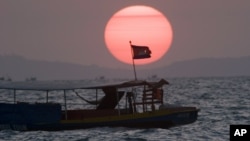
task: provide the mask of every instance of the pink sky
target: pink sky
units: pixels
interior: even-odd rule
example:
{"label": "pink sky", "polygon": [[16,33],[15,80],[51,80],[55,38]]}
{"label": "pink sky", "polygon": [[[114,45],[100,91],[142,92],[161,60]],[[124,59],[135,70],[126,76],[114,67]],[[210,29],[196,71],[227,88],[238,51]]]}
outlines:
{"label": "pink sky", "polygon": [[250,0],[244,0],[239,1],[233,0],[211,0],[207,1],[195,0],[184,1],[168,0],[159,0],[155,1],[149,0],[139,0],[127,1],[107,0],[103,1],[95,0],[88,1],[70,0],[56,0],[52,1],[48,0],[38,1],[29,0],[21,1],[0,0],[0,55],[15,54],[23,56],[32,59],[55,61],[68,62],[86,65],[94,64],[99,66],[117,68],[132,67],[119,61],[112,56],[107,49],[104,40],[104,33],[105,27],[110,17],[119,10],[125,7],[133,5],[144,5],[154,7],[163,13],[169,20],[173,28],[173,41],[169,52],[165,55],[157,62],[143,67],[150,68],[161,67],[177,61],[185,60],[204,57],[231,57],[246,56],[250,55],[250,44],[249,40],[250,34],[250,20],[249,16],[250,10]]}

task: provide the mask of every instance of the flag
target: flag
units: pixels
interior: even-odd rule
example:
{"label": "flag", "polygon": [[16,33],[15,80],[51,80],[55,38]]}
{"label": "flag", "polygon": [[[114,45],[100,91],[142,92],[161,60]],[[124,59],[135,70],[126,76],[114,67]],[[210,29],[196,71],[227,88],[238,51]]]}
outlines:
{"label": "flag", "polygon": [[151,56],[151,49],[150,51],[149,47],[145,46],[141,46],[131,45],[133,52],[133,59],[139,59],[150,58]]}

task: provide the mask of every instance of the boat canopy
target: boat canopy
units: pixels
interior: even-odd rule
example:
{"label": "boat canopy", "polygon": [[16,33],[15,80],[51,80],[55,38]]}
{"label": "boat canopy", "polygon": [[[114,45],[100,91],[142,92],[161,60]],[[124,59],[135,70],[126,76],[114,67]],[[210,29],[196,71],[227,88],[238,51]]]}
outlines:
{"label": "boat canopy", "polygon": [[45,91],[64,90],[86,89],[103,89],[112,87],[117,89],[120,88],[132,87],[137,86],[141,86],[146,85],[152,87],[161,87],[162,85],[169,84],[169,82],[163,79],[162,79],[158,82],[151,82],[139,80],[123,82],[123,83],[113,84],[94,86],[86,86],[86,82],[80,82],[82,81],[75,83],[77,82],[64,81],[46,81],[26,82],[6,82],[0,83],[0,89],[22,90],[30,90]]}
{"label": "boat canopy", "polygon": [[163,79],[162,79],[158,82],[151,82],[140,80],[128,81],[123,83],[110,85],[92,86],[94,87],[86,87],[83,89],[102,89],[110,87],[119,88],[124,88],[128,87],[141,86],[145,85],[153,87],[160,87],[166,84],[169,84],[169,82]]}

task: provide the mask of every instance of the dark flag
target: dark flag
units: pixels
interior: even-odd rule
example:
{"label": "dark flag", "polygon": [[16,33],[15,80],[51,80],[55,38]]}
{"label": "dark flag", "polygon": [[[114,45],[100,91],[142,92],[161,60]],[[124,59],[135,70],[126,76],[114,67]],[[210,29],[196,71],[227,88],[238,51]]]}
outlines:
{"label": "dark flag", "polygon": [[151,49],[150,51],[149,47],[145,46],[141,46],[131,45],[131,46],[133,50],[133,59],[139,59],[150,58],[151,56]]}

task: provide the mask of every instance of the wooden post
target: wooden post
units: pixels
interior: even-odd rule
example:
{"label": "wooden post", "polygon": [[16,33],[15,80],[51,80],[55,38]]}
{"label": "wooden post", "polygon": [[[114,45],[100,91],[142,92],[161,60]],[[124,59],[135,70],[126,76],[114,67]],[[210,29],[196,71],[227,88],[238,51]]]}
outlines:
{"label": "wooden post", "polygon": [[64,99],[65,113],[65,118],[67,121],[67,108],[66,95],[66,90],[62,90],[64,91]]}
{"label": "wooden post", "polygon": [[146,88],[144,84],[143,95],[142,100],[143,112],[145,112],[145,104],[146,92]]}
{"label": "wooden post", "polygon": [[14,104],[16,104],[16,89],[14,89]]}
{"label": "wooden post", "polygon": [[117,90],[116,88],[116,94],[117,100],[118,112],[119,117],[120,115],[120,111],[119,100],[119,96],[120,96],[118,91]]}
{"label": "wooden post", "polygon": [[48,103],[48,95],[49,91],[47,89],[46,91],[46,103]]}
{"label": "wooden post", "polygon": [[[98,99],[98,89],[96,89],[96,102],[97,103]],[[97,108],[98,104],[97,104],[96,103],[96,108]]]}

